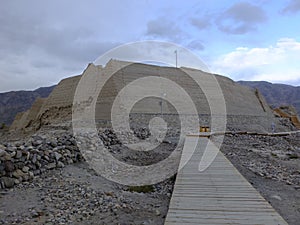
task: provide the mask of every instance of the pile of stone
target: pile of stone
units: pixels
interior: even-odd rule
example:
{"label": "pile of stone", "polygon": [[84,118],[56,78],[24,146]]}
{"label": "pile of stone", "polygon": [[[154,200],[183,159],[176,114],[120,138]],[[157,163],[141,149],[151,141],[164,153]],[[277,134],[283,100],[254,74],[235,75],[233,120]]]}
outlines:
{"label": "pile of stone", "polygon": [[121,143],[118,139],[116,134],[114,133],[112,129],[102,129],[104,130],[99,130],[99,133],[98,134],[100,138],[105,146],[110,147],[112,145],[114,145],[121,144]]}
{"label": "pile of stone", "polygon": [[79,150],[76,144],[75,138],[70,134],[64,134],[59,137],[53,138],[49,138],[36,135],[31,137],[27,142],[19,142],[0,145],[0,188],[10,188],[23,181],[27,181],[31,180],[36,176],[50,169],[61,168],[68,164],[83,160]]}
{"label": "pile of stone", "polygon": [[294,134],[289,136],[277,137],[255,135],[227,135],[222,146],[222,151],[231,161],[237,167],[241,166],[261,177],[282,182],[289,185],[295,185],[295,188],[299,188],[300,182],[300,144],[299,140],[300,134]]}
{"label": "pile of stone", "polygon": [[[22,142],[0,144],[0,188],[9,188],[24,181],[29,181],[48,170],[56,168],[60,168],[72,163],[84,160],[82,155],[76,143],[75,137],[71,133],[65,132],[63,133],[46,134],[46,135],[41,134],[32,136],[29,140]],[[110,149],[114,146],[121,146],[121,143],[125,144],[128,143],[134,143],[139,140],[143,140],[151,135],[149,129],[137,129],[128,133],[123,132],[117,135],[112,129],[104,128],[106,129],[99,129],[98,137],[100,138],[104,145]],[[92,137],[88,137],[89,140]]]}
{"label": "pile of stone", "polygon": [[151,134],[149,129],[144,127],[140,127],[142,128],[135,129],[134,132],[135,134],[138,138],[143,140],[150,137]]}

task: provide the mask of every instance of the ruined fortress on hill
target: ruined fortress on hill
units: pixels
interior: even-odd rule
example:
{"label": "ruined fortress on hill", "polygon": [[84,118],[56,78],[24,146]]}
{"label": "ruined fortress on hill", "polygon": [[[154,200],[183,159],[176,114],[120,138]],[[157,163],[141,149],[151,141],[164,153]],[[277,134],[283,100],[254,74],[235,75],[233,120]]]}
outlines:
{"label": "ruined fortress on hill", "polygon": [[[89,64],[82,75],[72,77],[62,80],[55,88],[48,98],[44,99],[37,99],[28,111],[17,114],[13,123],[10,128],[10,131],[16,131],[20,130],[27,131],[34,131],[45,125],[66,124],[71,122],[73,100],[77,85],[80,81],[81,77],[96,74],[96,78],[102,76],[107,76],[114,68],[120,68],[127,63],[128,65],[120,70],[106,83],[97,100],[96,121],[101,120],[110,120],[109,114],[111,106],[111,101],[122,88],[132,81],[142,76],[157,76],[164,77],[173,81],[185,89],[193,99],[200,116],[200,123],[209,127],[209,121],[210,109],[205,94],[196,85],[194,81],[178,68],[166,67],[136,63],[131,63],[114,60],[110,60],[105,67]],[[272,122],[276,122],[276,129],[279,131],[285,129],[275,117],[272,111],[264,99],[259,92],[240,85],[228,78],[220,75],[215,75],[218,82],[221,88],[225,99],[227,115],[227,129],[246,131],[258,131],[265,132],[270,131]],[[175,109],[168,103],[162,104],[157,97],[152,99],[146,99],[135,106],[134,112],[144,114],[157,114],[172,115]],[[198,70],[193,70],[201,79],[205,84],[211,74]],[[97,78],[91,82],[98,82]],[[149,110],[149,103],[153,107]]]}

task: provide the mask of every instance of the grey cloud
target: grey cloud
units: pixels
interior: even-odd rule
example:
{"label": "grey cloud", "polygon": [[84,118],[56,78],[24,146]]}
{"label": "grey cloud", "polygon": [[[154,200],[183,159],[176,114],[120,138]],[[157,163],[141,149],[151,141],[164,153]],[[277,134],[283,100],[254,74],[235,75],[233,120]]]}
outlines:
{"label": "grey cloud", "polygon": [[[13,64],[16,59],[21,60],[21,58],[27,59],[32,67],[37,69],[46,68],[63,67],[63,64],[69,63],[70,67],[77,68],[76,64],[87,65],[87,63],[93,61],[103,53],[119,44],[115,42],[103,42],[97,39],[97,35],[91,28],[79,26],[67,26],[62,23],[57,25],[57,21],[53,20],[53,24],[46,19],[42,12],[41,7],[38,9],[26,10],[26,6],[19,5],[12,10],[5,10],[17,1],[12,0],[12,2],[8,2],[0,8],[0,59],[5,61],[7,66],[3,65],[8,69],[8,64]],[[11,71],[11,67],[8,72],[20,73],[26,70],[24,67],[19,69],[21,71]],[[20,8],[24,9],[22,13]]]}
{"label": "grey cloud", "polygon": [[147,28],[146,35],[154,37],[162,38],[166,38],[170,40],[178,40],[182,39],[184,35],[182,30],[173,22],[164,18],[157,18],[157,19],[149,21],[147,24]]}
{"label": "grey cloud", "polygon": [[51,68],[55,66],[55,63],[54,62],[50,62],[45,60],[39,59],[35,60],[33,60],[31,61],[31,65],[36,68]]}
{"label": "grey cloud", "polygon": [[190,42],[187,44],[187,47],[193,50],[204,50],[205,48],[202,42],[203,41],[198,40],[194,40]]}
{"label": "grey cloud", "polygon": [[106,42],[97,41],[95,38],[91,38],[92,36],[85,36],[90,31],[85,31],[81,29],[75,30],[71,30],[65,29],[61,31],[53,31],[45,33],[42,37],[39,37],[40,46],[46,52],[51,55],[55,57],[63,58],[65,60],[71,60],[75,62],[90,62],[96,59],[99,55],[112,48],[119,44],[118,43]]}
{"label": "grey cloud", "polygon": [[0,50],[1,67],[0,76],[0,92],[3,91],[22,89],[30,89],[58,82],[62,76],[81,73],[88,63],[93,61],[106,51],[119,44],[114,42],[103,42],[95,37],[93,32],[84,28],[72,28],[63,26],[59,29],[47,24],[42,20],[36,20],[29,18],[16,17],[13,15],[5,14],[7,21],[0,20]]}
{"label": "grey cloud", "polygon": [[266,21],[267,17],[264,11],[260,8],[247,2],[239,2],[234,5],[228,9],[217,18],[216,23],[216,24],[220,30],[226,33],[233,34],[244,34],[256,29],[257,25]]}
{"label": "grey cloud", "polygon": [[198,18],[194,17],[190,19],[190,23],[194,26],[200,30],[206,29],[207,28],[211,25],[210,20],[207,18]]}
{"label": "grey cloud", "polygon": [[63,63],[82,64],[86,64],[93,61],[106,51],[120,44],[120,41],[102,41],[99,37],[99,33],[100,27],[97,29],[89,24],[85,26],[79,24],[61,21],[53,17],[52,13],[50,19],[43,15],[42,6],[37,6],[31,10],[25,10],[21,13],[19,7],[14,7],[17,12],[10,10],[5,10],[9,5],[7,2],[7,6],[0,9],[0,59],[4,58],[8,55],[16,55],[30,58],[31,64],[36,68],[49,68],[46,64],[50,64],[59,66]]}
{"label": "grey cloud", "polygon": [[[0,92],[13,89],[17,89],[21,86],[27,89],[42,85],[59,81],[63,75],[64,76],[76,73],[81,73],[88,63],[93,61],[106,51],[129,39],[132,32],[128,32],[128,26],[120,26],[125,21],[122,12],[128,12],[128,9],[115,1],[103,2],[95,0],[90,0],[82,2],[75,2],[70,0],[58,1],[60,0],[47,1],[31,0],[25,1],[11,0],[1,2],[0,15]],[[130,9],[135,7],[134,4],[128,4]],[[119,12],[119,15],[113,15],[113,11]],[[111,29],[116,26],[119,29]]]}
{"label": "grey cloud", "polygon": [[300,0],[290,0],[288,4],[285,6],[281,12],[281,13],[285,14],[294,13],[298,13],[300,10]]}
{"label": "grey cloud", "polygon": [[55,61],[58,65],[62,62],[82,63],[85,64],[94,61],[95,59],[106,51],[118,45],[120,43],[102,42],[93,37],[93,33],[86,29],[81,28],[75,29],[68,28],[56,29],[49,27],[45,27],[39,26],[34,29],[32,24],[24,24],[16,31],[13,26],[10,31],[4,32],[0,39],[0,46],[2,50],[2,57],[9,55],[22,55],[25,57],[29,56],[33,60],[32,65],[40,68],[44,65],[45,69],[49,67],[47,64],[55,64],[50,61]]}

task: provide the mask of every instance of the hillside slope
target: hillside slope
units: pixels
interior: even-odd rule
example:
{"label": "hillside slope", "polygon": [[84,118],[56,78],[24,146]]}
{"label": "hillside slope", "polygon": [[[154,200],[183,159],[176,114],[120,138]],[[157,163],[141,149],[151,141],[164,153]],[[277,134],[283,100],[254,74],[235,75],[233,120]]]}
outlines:
{"label": "hillside slope", "polygon": [[20,112],[28,110],[36,99],[39,98],[46,98],[52,91],[55,86],[52,86],[48,87],[42,87],[37,89],[33,91],[13,91],[4,93],[0,93],[0,124],[5,123],[6,125],[10,125],[13,121],[16,114]]}
{"label": "hillside slope", "polygon": [[262,81],[237,81],[242,85],[254,88],[256,88],[262,93],[269,105],[273,107],[277,107],[283,105],[293,105],[296,109],[298,113],[299,116],[300,114],[300,86],[297,87],[289,85],[281,84],[273,84],[268,82]]}

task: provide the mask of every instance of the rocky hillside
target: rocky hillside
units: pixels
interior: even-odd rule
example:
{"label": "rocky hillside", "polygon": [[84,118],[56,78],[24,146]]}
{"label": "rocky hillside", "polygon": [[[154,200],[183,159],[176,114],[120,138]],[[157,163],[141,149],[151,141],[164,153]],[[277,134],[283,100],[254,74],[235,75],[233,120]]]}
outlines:
{"label": "rocky hillside", "polygon": [[4,123],[4,124],[9,125],[13,122],[14,118],[17,113],[25,111],[29,109],[35,100],[35,99],[48,97],[48,96],[52,91],[55,86],[50,86],[52,87],[42,87],[37,89],[33,91],[13,91],[4,93],[0,93],[0,125]]}
{"label": "rocky hillside", "polygon": [[262,81],[239,81],[240,84],[254,88],[257,88],[263,95],[266,99],[269,104],[273,107],[277,107],[283,105],[292,105],[297,109],[298,113],[299,116],[300,114],[300,86],[295,87],[295,86],[288,85],[282,84],[273,84],[268,82]]}

